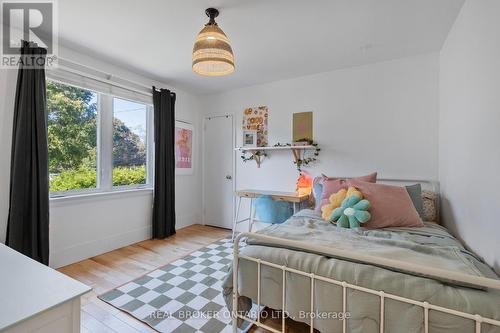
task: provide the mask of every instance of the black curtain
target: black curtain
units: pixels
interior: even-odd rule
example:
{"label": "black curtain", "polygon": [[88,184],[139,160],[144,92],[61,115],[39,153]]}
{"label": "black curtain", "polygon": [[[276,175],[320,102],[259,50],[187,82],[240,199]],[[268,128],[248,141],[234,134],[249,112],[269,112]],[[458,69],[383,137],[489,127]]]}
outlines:
{"label": "black curtain", "polygon": [[31,45],[24,41],[21,50],[21,61],[18,72],[13,125],[11,160],[10,191],[10,201],[6,241],[6,245],[48,266],[49,256],[49,209],[47,117],[45,70],[43,65],[46,57],[46,49]]}
{"label": "black curtain", "polygon": [[154,86],[153,88],[154,120],[155,164],[154,187],[153,219],[152,224],[152,234],[153,238],[162,239],[175,234],[175,161],[174,140],[175,118],[175,106],[176,94],[166,89],[157,90]]}

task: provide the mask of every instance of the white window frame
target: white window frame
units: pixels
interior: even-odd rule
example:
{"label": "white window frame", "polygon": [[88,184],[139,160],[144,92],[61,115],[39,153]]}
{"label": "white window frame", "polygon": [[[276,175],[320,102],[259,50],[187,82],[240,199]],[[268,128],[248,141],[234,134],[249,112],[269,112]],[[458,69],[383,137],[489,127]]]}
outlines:
{"label": "white window frame", "polygon": [[[137,190],[152,190],[154,182],[154,136],[153,105],[145,102],[118,95],[104,93],[72,83],[68,83],[63,80],[48,78],[46,80],[91,91],[97,94],[97,153],[96,174],[97,176],[95,188],[62,191],[50,192],[50,199],[100,194],[119,193]],[[114,97],[146,105],[146,184],[140,184],[113,186],[112,182],[113,162],[113,117],[114,115],[113,102]]]}

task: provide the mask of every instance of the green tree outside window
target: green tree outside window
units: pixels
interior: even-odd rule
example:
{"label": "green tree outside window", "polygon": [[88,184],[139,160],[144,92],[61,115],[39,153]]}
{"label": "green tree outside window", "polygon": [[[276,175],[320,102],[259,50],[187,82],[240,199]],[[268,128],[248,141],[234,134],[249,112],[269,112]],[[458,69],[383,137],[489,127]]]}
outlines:
{"label": "green tree outside window", "polygon": [[[97,134],[98,106],[97,102],[98,94],[88,90],[54,82],[47,81],[48,133],[49,166],[50,180],[50,191],[55,192],[96,188],[97,184]],[[113,173],[112,177],[114,186],[129,185],[146,183],[146,148],[139,136],[118,119],[113,120]]]}

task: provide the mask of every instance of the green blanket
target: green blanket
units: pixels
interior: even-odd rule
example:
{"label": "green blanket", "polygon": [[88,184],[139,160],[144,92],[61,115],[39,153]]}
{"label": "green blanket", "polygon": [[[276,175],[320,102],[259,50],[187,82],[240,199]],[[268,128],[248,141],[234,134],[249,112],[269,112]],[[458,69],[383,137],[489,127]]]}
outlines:
{"label": "green blanket", "polygon": [[[338,229],[334,226],[326,223],[313,211],[305,210],[280,225],[272,225],[260,231],[261,234],[294,240],[304,240],[320,245],[367,253],[371,255],[406,261],[473,275],[495,278],[495,274],[480,259],[469,252],[443,228],[427,222],[424,228],[402,228],[371,230]],[[500,292],[496,290],[479,290],[457,285],[445,279],[437,280],[396,271],[365,263],[353,262],[330,257],[320,253],[303,252],[296,249],[278,247],[250,239],[247,246],[240,250],[242,254],[342,281],[385,292],[461,311],[500,320]],[[319,318],[315,319],[315,327],[324,333],[342,331],[342,321],[338,319],[342,315],[342,288],[317,280],[315,291],[315,311]],[[379,296],[348,290],[347,311],[351,316],[347,323],[349,332],[379,332],[380,301]],[[386,299],[385,332],[423,332],[423,311],[420,307]],[[295,320],[309,323],[310,295],[310,279],[287,272],[287,285],[286,311]],[[262,266],[261,303],[275,309],[282,309],[282,270]],[[240,311],[249,308],[252,299],[257,300],[256,264],[242,259],[239,266]],[[474,322],[430,310],[429,317],[431,332],[474,332]],[[232,278],[230,274],[224,283],[224,294],[231,307]],[[500,328],[495,328],[483,324],[483,332],[500,332]]]}

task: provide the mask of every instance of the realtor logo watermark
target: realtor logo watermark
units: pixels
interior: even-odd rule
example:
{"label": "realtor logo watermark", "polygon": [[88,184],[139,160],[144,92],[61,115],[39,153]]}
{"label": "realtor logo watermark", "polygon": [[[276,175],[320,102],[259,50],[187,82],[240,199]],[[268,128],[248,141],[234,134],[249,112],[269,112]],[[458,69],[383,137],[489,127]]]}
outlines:
{"label": "realtor logo watermark", "polygon": [[[0,67],[5,68],[17,68],[21,62],[27,67],[32,67],[55,66],[57,58],[57,38],[56,1],[10,1],[2,1],[1,9],[2,29],[2,44]],[[20,57],[20,50],[23,41],[27,41],[35,43],[40,47],[44,48],[48,51],[46,57],[30,56]]]}

